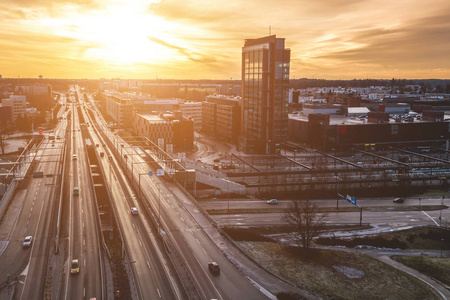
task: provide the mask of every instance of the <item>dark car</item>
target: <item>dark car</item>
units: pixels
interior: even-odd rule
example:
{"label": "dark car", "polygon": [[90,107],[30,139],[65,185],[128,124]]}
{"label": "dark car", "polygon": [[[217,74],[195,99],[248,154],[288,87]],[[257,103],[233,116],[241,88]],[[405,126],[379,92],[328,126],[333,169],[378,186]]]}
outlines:
{"label": "dark car", "polygon": [[404,198],[396,198],[392,201],[395,203],[404,203]]}
{"label": "dark car", "polygon": [[215,275],[219,275],[220,273],[220,268],[218,264],[216,263],[218,262],[209,262],[208,264],[208,268],[211,273]]}

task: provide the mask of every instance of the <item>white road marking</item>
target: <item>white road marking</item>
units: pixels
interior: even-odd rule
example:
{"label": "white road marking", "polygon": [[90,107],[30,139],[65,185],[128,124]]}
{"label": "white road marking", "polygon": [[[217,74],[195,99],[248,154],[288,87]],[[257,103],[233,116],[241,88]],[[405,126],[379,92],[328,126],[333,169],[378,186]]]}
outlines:
{"label": "white road marking", "polygon": [[207,252],[203,247],[202,249],[205,253],[206,255],[207,253]]}
{"label": "white road marking", "polygon": [[160,298],[161,298],[161,295],[159,289],[157,288],[158,293]]}
{"label": "white road marking", "polygon": [[152,269],[151,268],[151,267],[148,261],[147,262],[148,268]]}
{"label": "white road marking", "polygon": [[428,214],[424,211],[421,212],[423,213],[429,218],[438,226],[440,225]]}
{"label": "white road marking", "polygon": [[84,287],[83,292],[83,297],[85,297],[85,295],[86,289]]}
{"label": "white road marking", "polygon": [[196,238],[197,243],[200,244],[200,241]]}
{"label": "white road marking", "polygon": [[138,241],[141,246],[143,246],[141,241],[139,239]]}
{"label": "white road marking", "polygon": [[186,221],[181,217],[181,219],[184,223]]}

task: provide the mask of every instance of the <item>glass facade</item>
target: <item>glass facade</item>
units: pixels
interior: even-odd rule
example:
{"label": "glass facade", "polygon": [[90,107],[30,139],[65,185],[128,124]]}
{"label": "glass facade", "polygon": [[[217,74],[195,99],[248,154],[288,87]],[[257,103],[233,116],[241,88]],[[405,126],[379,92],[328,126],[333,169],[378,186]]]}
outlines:
{"label": "glass facade", "polygon": [[247,153],[274,153],[276,149],[276,145],[287,139],[288,102],[289,74],[290,50],[284,48],[284,39],[278,39],[274,36],[270,36],[264,38],[253,40],[247,40],[243,48],[242,74],[243,86],[242,102],[241,137],[239,145],[240,149]]}

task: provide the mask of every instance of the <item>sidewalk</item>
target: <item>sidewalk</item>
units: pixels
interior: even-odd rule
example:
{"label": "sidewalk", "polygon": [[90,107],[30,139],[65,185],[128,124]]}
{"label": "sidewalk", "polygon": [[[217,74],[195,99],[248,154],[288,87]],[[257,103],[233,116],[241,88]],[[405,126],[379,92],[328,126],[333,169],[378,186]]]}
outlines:
{"label": "sidewalk", "polygon": [[443,299],[450,299],[450,290],[444,286],[444,284],[433,279],[425,275],[414,269],[408,267],[392,259],[387,255],[380,255],[376,253],[368,254],[368,255],[406,273],[417,278],[418,279],[427,284],[436,291],[438,292]]}

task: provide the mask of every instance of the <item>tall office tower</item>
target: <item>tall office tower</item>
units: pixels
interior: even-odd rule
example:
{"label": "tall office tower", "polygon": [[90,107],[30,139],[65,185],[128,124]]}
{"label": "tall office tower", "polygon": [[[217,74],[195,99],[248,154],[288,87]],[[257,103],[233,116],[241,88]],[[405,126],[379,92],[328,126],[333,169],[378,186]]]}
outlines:
{"label": "tall office tower", "polygon": [[256,39],[247,39],[242,50],[242,80],[241,135],[239,141],[239,149],[246,153],[269,154],[278,152],[280,143],[287,139],[288,111],[289,76],[290,49],[285,49],[285,39],[273,35]]}

